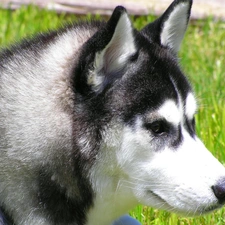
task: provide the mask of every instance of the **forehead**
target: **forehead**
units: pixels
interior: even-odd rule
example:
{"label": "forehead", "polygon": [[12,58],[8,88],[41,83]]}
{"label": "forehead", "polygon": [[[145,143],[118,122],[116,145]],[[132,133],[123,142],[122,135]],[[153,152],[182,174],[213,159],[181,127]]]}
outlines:
{"label": "forehead", "polygon": [[191,93],[192,89],[189,82],[180,69],[176,60],[165,52],[167,51],[156,48],[154,49],[160,51],[153,51],[154,46],[148,46],[153,48],[152,49],[145,50],[144,53],[140,52],[140,55],[136,63],[131,65],[133,66],[128,68],[127,75],[115,87],[115,93],[117,93],[115,99],[115,107],[120,107],[118,111],[122,115],[125,122],[132,122],[135,117],[139,115],[157,111],[164,117],[176,123],[181,120],[180,114],[186,109],[185,114],[187,113],[188,118],[194,116],[192,115],[196,107],[190,110],[190,105],[196,105],[194,101],[194,97],[188,97],[189,93]]}

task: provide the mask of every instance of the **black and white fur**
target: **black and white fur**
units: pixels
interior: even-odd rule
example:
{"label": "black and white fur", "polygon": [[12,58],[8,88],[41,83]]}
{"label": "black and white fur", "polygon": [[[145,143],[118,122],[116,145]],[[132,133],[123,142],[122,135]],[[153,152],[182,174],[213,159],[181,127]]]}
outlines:
{"label": "black and white fur", "polygon": [[9,224],[24,225],[108,225],[135,206],[141,204],[189,215],[198,215],[215,209],[221,206],[225,199],[225,169],[209,152],[195,134],[194,116],[197,110],[197,105],[191,86],[179,67],[177,54],[188,23],[192,0],[175,0],[161,17],[139,31],[134,29],[125,9],[121,7],[116,8],[108,22],[95,22],[74,24],[57,31],[41,34],[32,39],[2,51],[0,55],[0,198],[0,207]]}

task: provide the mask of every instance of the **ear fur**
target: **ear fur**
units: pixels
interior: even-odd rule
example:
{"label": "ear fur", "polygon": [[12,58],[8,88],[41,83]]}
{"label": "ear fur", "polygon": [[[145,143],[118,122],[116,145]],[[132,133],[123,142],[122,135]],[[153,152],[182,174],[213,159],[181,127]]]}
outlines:
{"label": "ear fur", "polygon": [[181,42],[186,31],[190,15],[191,8],[192,4],[192,0],[175,0],[168,8],[162,16],[154,22],[146,26],[142,31],[147,36],[154,41],[158,42],[161,45],[170,49],[176,54],[178,53],[180,46]]}
{"label": "ear fur", "polygon": [[87,81],[89,85],[91,85],[93,90],[96,92],[100,92],[107,86],[113,83],[117,79],[121,77],[124,69],[129,58],[136,52],[135,43],[132,25],[124,7],[119,6],[115,8],[115,9],[110,19],[107,24],[106,28],[104,32],[112,33],[108,43],[101,49],[95,53],[93,70],[90,73]]}

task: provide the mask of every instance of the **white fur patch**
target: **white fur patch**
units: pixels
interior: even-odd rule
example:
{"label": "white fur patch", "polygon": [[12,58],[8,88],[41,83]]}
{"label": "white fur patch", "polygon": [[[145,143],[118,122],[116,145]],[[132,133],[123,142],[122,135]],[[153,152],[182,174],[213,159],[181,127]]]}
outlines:
{"label": "white fur patch", "polygon": [[[104,143],[102,146],[100,154],[95,164],[92,168],[90,172],[90,178],[94,189],[97,194],[95,200],[95,207],[91,208],[88,214],[87,221],[87,225],[110,225],[112,221],[118,218],[127,212],[127,210],[133,207],[139,203],[133,194],[132,188],[127,188],[127,182],[123,176],[123,172],[121,169],[128,160],[132,158],[132,148],[130,152],[129,149],[124,149],[122,155],[120,151],[120,146],[122,143],[123,135],[130,137],[130,129],[124,129],[128,132],[123,134],[123,128],[121,124],[117,124],[114,122],[109,126],[110,128],[104,136]],[[128,164],[132,167],[132,163]],[[124,159],[124,162],[120,161]]]}
{"label": "white fur patch", "polygon": [[180,3],[180,4],[176,6],[176,7],[170,15],[168,19],[164,24],[161,35],[161,44],[170,48],[174,50],[174,52],[178,52],[182,40],[187,26],[187,16],[183,16],[187,14],[190,7],[188,3]]}
{"label": "white fur patch", "polygon": [[152,206],[181,213],[187,213],[190,215],[201,213],[208,209],[212,209],[217,206],[217,199],[213,193],[211,187],[217,183],[220,179],[224,177],[225,172],[224,168],[211,154],[204,146],[199,139],[193,140],[187,132],[183,129],[184,140],[182,145],[179,147],[178,151],[172,151],[168,147],[161,152],[154,155],[151,159],[151,163],[148,164],[146,170],[146,177],[139,175],[140,180],[146,180],[143,187],[150,190],[149,192],[149,196],[143,196],[144,204],[150,204]]}
{"label": "white fur patch", "polygon": [[196,112],[197,108],[197,104],[194,96],[192,93],[189,93],[186,99],[185,113],[187,117],[187,118],[191,120]]}
{"label": "white fur patch", "polygon": [[181,121],[181,115],[180,111],[175,102],[171,100],[168,100],[159,108],[158,113],[169,122],[175,125],[178,125]]}

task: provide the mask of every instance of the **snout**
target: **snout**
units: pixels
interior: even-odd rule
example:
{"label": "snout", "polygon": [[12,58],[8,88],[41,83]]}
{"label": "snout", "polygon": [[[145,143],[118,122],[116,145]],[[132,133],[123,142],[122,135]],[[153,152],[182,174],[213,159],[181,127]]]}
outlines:
{"label": "snout", "polygon": [[219,180],[219,182],[215,185],[212,186],[212,188],[213,192],[218,200],[218,201],[220,204],[224,204],[225,202],[225,176],[223,179]]}
{"label": "snout", "polygon": [[177,151],[171,151],[169,148],[159,153],[156,153],[154,158],[149,165],[149,171],[151,171],[149,175],[151,178],[148,194],[148,200],[153,207],[161,207],[164,209],[183,214],[184,215],[198,215],[204,213],[206,213],[219,208],[225,203],[225,168],[205,147],[200,140],[196,139],[194,140],[187,136],[186,139]]}

